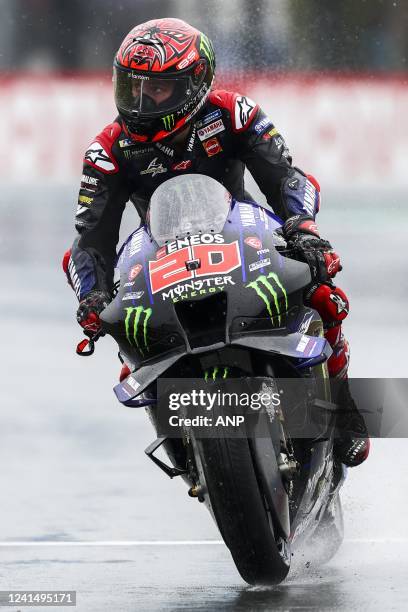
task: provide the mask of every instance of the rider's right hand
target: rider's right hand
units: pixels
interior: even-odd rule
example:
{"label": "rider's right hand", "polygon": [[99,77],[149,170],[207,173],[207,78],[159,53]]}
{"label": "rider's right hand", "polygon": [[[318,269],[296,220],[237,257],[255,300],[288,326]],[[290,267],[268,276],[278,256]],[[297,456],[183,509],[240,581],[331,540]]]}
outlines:
{"label": "rider's right hand", "polygon": [[77,320],[83,329],[84,333],[88,336],[91,337],[101,330],[101,324],[99,314],[106,308],[110,301],[110,297],[106,292],[94,290],[90,292],[85,298],[80,301],[77,313]]}

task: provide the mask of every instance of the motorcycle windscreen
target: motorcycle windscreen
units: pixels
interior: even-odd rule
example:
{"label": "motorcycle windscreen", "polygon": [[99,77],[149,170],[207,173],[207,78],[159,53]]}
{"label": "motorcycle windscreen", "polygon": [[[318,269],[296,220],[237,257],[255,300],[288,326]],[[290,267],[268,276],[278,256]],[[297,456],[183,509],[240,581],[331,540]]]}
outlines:
{"label": "motorcycle windscreen", "polygon": [[165,182],[153,193],[150,203],[147,220],[152,237],[159,246],[163,246],[166,242],[190,235],[202,233],[218,233],[222,232],[230,210],[231,194],[217,181],[207,176],[198,174],[187,174],[182,176],[173,178]]}

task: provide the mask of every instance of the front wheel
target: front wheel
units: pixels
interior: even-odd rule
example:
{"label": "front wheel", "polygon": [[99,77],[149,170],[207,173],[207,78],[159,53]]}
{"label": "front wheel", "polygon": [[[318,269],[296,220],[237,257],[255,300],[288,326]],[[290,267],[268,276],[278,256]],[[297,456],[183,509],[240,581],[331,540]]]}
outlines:
{"label": "front wheel", "polygon": [[250,441],[245,438],[212,438],[196,440],[196,448],[200,465],[199,471],[204,480],[209,503],[220,532],[231,553],[236,566],[243,579],[250,584],[268,585],[280,583],[289,572],[291,555],[288,541],[280,535],[274,523],[258,481],[251,452]]}

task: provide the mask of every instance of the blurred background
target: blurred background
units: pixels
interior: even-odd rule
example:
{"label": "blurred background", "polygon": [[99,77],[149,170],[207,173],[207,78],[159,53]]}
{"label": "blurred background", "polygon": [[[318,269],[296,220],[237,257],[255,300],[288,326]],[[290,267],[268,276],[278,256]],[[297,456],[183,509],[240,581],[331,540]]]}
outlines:
{"label": "blurred background", "polygon": [[[322,205],[319,220],[320,233],[331,241],[342,257],[344,269],[337,282],[349,293],[352,311],[344,326],[351,343],[351,376],[406,377],[407,313],[408,278],[406,272],[408,161],[408,3],[401,0],[346,0],[329,3],[322,0],[67,0],[0,0],[0,182],[0,259],[3,278],[1,330],[2,354],[0,484],[5,501],[0,508],[0,541],[16,541],[217,538],[217,533],[204,509],[188,498],[183,483],[168,481],[142,454],[154,434],[143,412],[119,407],[111,391],[119,370],[114,343],[108,338],[99,343],[94,358],[82,360],[73,353],[80,334],[74,317],[76,301],[61,272],[60,259],[74,238],[73,222],[84,151],[97,133],[116,116],[111,89],[112,58],[126,33],[136,24],[154,17],[174,16],[187,20],[213,38],[218,62],[217,86],[236,88],[261,104],[287,140],[295,165],[315,175],[322,186]],[[381,522],[382,537],[408,538],[407,528],[396,509],[402,500],[398,470],[388,471],[390,455],[407,464],[406,440],[374,440],[371,460],[351,474],[344,493],[347,538],[371,538]],[[124,219],[122,239],[139,221],[131,208]],[[25,587],[23,565],[10,574]],[[249,176],[248,189],[264,201]]]}
{"label": "blurred background", "polygon": [[306,70],[351,71],[377,73],[406,70],[408,45],[406,33],[408,8],[405,2],[397,0],[346,0],[328,8],[324,0],[257,0],[250,2],[243,0],[208,0],[201,2],[177,0],[91,0],[84,2],[78,0],[1,0],[3,13],[0,28],[1,39],[4,44],[0,60],[2,70],[48,71],[53,70],[106,70],[124,34],[135,24],[154,18],[173,16],[183,18],[209,34],[214,41],[220,66],[227,69]]}

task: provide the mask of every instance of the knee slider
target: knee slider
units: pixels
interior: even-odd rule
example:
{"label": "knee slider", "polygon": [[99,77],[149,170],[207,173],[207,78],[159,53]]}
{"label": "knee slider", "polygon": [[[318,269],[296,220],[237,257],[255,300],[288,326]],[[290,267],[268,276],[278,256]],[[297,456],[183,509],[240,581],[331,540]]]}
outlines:
{"label": "knee slider", "polygon": [[320,315],[324,323],[334,323],[339,322],[345,319],[349,312],[349,302],[347,297],[343,290],[338,287],[331,287],[325,284],[320,285],[314,290],[309,299],[310,304]]}

